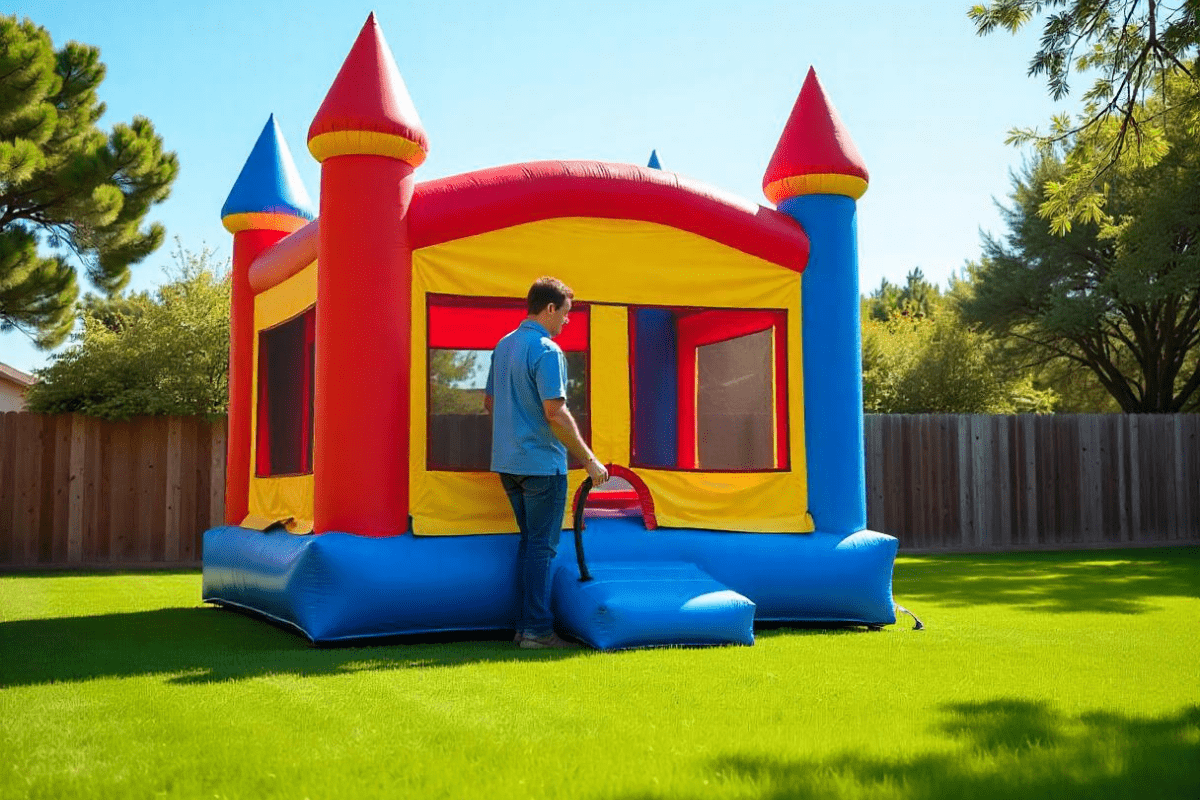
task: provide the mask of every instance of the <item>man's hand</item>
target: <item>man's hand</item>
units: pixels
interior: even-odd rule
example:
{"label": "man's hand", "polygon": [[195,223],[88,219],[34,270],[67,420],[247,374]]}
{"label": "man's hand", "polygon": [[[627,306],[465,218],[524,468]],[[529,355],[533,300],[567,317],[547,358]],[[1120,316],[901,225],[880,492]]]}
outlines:
{"label": "man's hand", "polygon": [[594,456],[586,463],[585,468],[593,482],[593,487],[599,487],[608,481],[610,476],[606,467],[602,464]]}

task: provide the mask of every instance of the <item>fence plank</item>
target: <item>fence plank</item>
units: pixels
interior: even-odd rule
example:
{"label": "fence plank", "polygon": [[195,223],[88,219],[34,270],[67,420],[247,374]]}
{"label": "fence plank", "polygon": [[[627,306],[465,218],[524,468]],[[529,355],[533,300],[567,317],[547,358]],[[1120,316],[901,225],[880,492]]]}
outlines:
{"label": "fence plank", "polygon": [[1055,449],[1062,481],[1058,487],[1057,497],[1059,513],[1058,544],[1074,544],[1081,541],[1082,523],[1081,505],[1083,480],[1083,471],[1080,456],[1081,449],[1079,431],[1081,415],[1056,418],[1057,440]]}
{"label": "fence plank", "polygon": [[110,530],[110,560],[121,563],[134,563],[137,558],[136,505],[136,484],[135,480],[138,431],[130,427],[119,425],[111,425],[111,449],[107,454],[112,458],[109,471],[112,477],[111,483]]}
{"label": "fence plank", "polygon": [[955,536],[960,529],[960,521],[958,505],[956,501],[958,484],[956,438],[953,434],[956,417],[949,415],[940,415],[939,435],[944,439],[941,448],[942,462],[939,468],[939,482],[942,487],[942,499],[943,519],[938,541],[946,541],[947,537]]}
{"label": "fence plank", "polygon": [[17,452],[16,429],[18,414],[10,412],[0,414],[0,564],[8,564],[15,563],[15,528],[14,523],[16,504],[16,484],[15,467]]}
{"label": "fence plank", "polygon": [[1078,427],[1079,431],[1079,465],[1081,482],[1080,487],[1080,533],[1082,542],[1101,539],[1101,522],[1098,516],[1102,513],[1101,500],[1101,471],[1100,448],[1098,419],[1092,414],[1080,418]]}
{"label": "fence plank", "polygon": [[149,480],[149,491],[144,485],[141,489],[149,509],[143,513],[149,516],[149,561],[159,561],[163,560],[165,549],[165,527],[167,499],[166,451],[167,443],[167,419],[158,418],[150,429],[153,433],[146,447],[151,454],[150,467],[147,472]]}
{"label": "fence plank", "polygon": [[1151,541],[1161,541],[1166,537],[1162,520],[1161,493],[1162,483],[1154,466],[1153,453],[1161,457],[1162,451],[1156,426],[1152,425],[1153,417],[1141,416],[1139,420],[1139,436],[1143,445],[1138,455],[1142,502],[1141,506],[1143,531]]}
{"label": "fence plank", "polygon": [[920,527],[919,515],[913,513],[919,509],[919,499],[916,495],[916,485],[919,479],[915,465],[915,455],[916,443],[913,435],[914,417],[907,415],[900,415],[897,420],[899,464],[899,472],[895,475],[896,485],[901,502],[900,509],[902,517],[907,523],[904,528],[908,540],[918,547],[923,540],[923,532]]}
{"label": "fence plank", "polygon": [[877,415],[866,415],[864,420],[867,488],[868,528],[877,531],[884,531],[885,520],[882,514],[885,485],[885,474],[883,468],[883,436],[884,418]]}
{"label": "fence plank", "polygon": [[181,530],[182,472],[183,447],[182,443],[183,419],[179,417],[168,419],[166,445],[166,502],[163,559],[168,562],[175,562],[179,560]]}
{"label": "fence plank", "polygon": [[36,538],[41,526],[41,495],[40,486],[45,447],[42,442],[42,431],[45,418],[25,417],[19,419],[18,444],[19,449],[17,467],[18,505],[15,524],[18,531],[19,550],[18,563],[29,565],[36,563]]}
{"label": "fence plank", "polygon": [[1142,504],[1142,484],[1140,476],[1140,463],[1141,449],[1139,416],[1130,414],[1126,419],[1127,423],[1129,452],[1128,463],[1130,487],[1131,519],[1131,528],[1135,535],[1144,535],[1144,530],[1141,512]]}
{"label": "fence plank", "polygon": [[971,444],[969,419],[965,417],[956,417],[954,435],[957,446],[956,451],[957,480],[958,488],[959,528],[953,540],[957,546],[968,546],[973,536],[973,528],[974,514],[971,496]]}
{"label": "fence plank", "polygon": [[112,499],[113,493],[113,424],[96,420],[96,451],[92,456],[95,460],[95,466],[98,471],[99,477],[97,488],[97,524],[95,534],[95,550],[97,563],[105,563],[113,560],[113,552],[114,537],[113,533],[114,519]]}
{"label": "fence plank", "polygon": [[99,510],[100,500],[99,421],[92,418],[77,416],[82,421],[83,439],[83,472],[80,478],[82,497],[82,560],[86,563],[95,563],[96,557],[98,532],[100,524]]}
{"label": "fence plank", "polygon": [[1181,484],[1184,460],[1182,431],[1183,425],[1182,417],[1174,414],[1171,419],[1170,435],[1171,447],[1171,457],[1169,461],[1173,468],[1168,471],[1168,478],[1170,485],[1169,519],[1172,539],[1177,541],[1186,537],[1183,510],[1183,492],[1184,488]]}
{"label": "fence plank", "polygon": [[1128,442],[1128,426],[1124,417],[1114,415],[1113,422],[1114,438],[1116,450],[1114,463],[1117,476],[1117,511],[1118,515],[1117,532],[1119,541],[1124,542],[1130,541],[1131,531],[1130,519],[1131,515],[1131,505],[1129,497]]}
{"label": "fence plank", "polygon": [[998,479],[992,493],[998,508],[998,528],[993,543],[1002,546],[1011,546],[1013,542],[1012,520],[1014,511],[1013,502],[1013,458],[1012,437],[1014,426],[1012,417],[993,416],[990,420],[992,426],[995,446],[993,462]]}
{"label": "fence plank", "polygon": [[68,481],[69,489],[67,548],[67,564],[82,564],[84,557],[84,508],[86,456],[86,418],[81,415],[74,414],[69,416],[70,424],[70,448]]}
{"label": "fence plank", "polygon": [[44,535],[49,541],[49,548],[38,560],[44,563],[65,563],[68,559],[68,547],[70,500],[70,469],[71,421],[69,415],[59,415],[53,418],[53,459],[49,474],[49,485],[43,485],[42,490],[49,510],[48,519],[44,524]]}
{"label": "fence plank", "polygon": [[937,541],[939,535],[938,526],[938,485],[936,465],[936,419],[931,415],[922,415],[917,417],[916,433],[919,437],[917,450],[918,454],[918,468],[921,476],[920,503],[923,507],[921,517],[923,540],[931,543]]}
{"label": "fence plank", "polygon": [[189,489],[188,514],[186,518],[189,523],[188,530],[193,534],[181,543],[181,558],[186,561],[199,559],[201,555],[201,547],[199,538],[208,526],[209,504],[209,493],[207,483],[210,477],[210,453],[213,435],[212,431],[213,425],[206,421],[196,421],[197,435],[195,441],[195,450],[190,460],[188,485]]}
{"label": "fence plank", "polygon": [[1115,500],[1117,493],[1116,475],[1113,465],[1113,453],[1116,443],[1114,431],[1109,417],[1096,415],[1095,424],[1097,432],[1098,460],[1099,470],[1097,476],[1097,509],[1098,540],[1114,544],[1119,543],[1119,526],[1116,521]]}
{"label": "fence plank", "polygon": [[1185,529],[1190,540],[1200,536],[1200,414],[1185,416],[1183,451],[1185,455],[1184,473],[1181,478],[1184,489],[1184,506],[1186,513]]}
{"label": "fence plank", "polygon": [[974,532],[971,542],[974,547],[981,547],[991,543],[992,528],[989,517],[992,505],[990,501],[990,489],[994,482],[994,474],[992,470],[991,453],[992,445],[990,425],[987,417],[980,415],[970,417],[970,429],[972,452],[972,493],[975,501],[973,510]]}
{"label": "fence plank", "polygon": [[225,497],[224,490],[225,485],[226,445],[226,428],[223,424],[212,428],[212,447],[210,453],[210,475],[208,484],[209,496],[208,519],[206,527],[212,527],[222,524],[224,520]]}
{"label": "fence plank", "polygon": [[137,545],[137,560],[146,562],[153,561],[153,541],[156,525],[156,502],[161,496],[157,486],[158,465],[156,461],[156,441],[158,434],[157,426],[153,420],[146,420],[139,426],[135,449],[137,456],[133,464],[133,475],[134,489],[131,495],[135,505],[134,515]]}

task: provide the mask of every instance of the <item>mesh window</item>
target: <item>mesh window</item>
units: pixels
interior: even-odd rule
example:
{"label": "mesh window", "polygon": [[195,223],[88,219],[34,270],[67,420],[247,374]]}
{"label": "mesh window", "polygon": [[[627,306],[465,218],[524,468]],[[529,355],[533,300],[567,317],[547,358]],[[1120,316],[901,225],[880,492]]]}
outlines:
{"label": "mesh window", "polygon": [[429,384],[430,390],[428,469],[444,470],[488,471],[491,460],[491,416],[485,411],[484,400],[487,373],[491,354],[490,350],[429,349]]}
{"label": "mesh window", "polygon": [[[566,352],[565,357],[568,365],[567,406],[575,419],[582,439],[591,447],[590,424],[588,353],[584,352]],[[581,469],[584,465],[568,452],[568,465],[570,469]]]}
{"label": "mesh window", "polygon": [[768,470],[774,468],[773,410],[773,332],[768,330],[700,347],[697,351],[697,426],[698,468],[704,470]]}
{"label": "mesh window", "polygon": [[[430,387],[428,469],[454,471],[489,471],[491,463],[492,417],[485,412],[484,403],[486,380],[491,354],[491,350],[456,350],[435,348],[429,350],[429,383]],[[583,352],[567,352],[566,357],[568,368],[567,403],[580,429],[581,436],[590,444],[590,417],[588,405],[588,384],[587,355]],[[581,468],[580,464],[571,456],[568,463],[572,469]]]}
{"label": "mesh window", "polygon": [[315,310],[311,309],[291,320],[259,334],[258,434],[256,473],[260,476],[306,474],[312,471],[313,409],[313,383],[315,352],[313,329]]}

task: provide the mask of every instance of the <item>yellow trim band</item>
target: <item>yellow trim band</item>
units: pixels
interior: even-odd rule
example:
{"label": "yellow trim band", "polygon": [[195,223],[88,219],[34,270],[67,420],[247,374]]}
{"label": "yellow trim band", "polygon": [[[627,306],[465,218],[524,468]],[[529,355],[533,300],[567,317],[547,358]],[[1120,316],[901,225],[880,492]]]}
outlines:
{"label": "yellow trim band", "polygon": [[315,137],[308,142],[309,151],[317,161],[322,162],[329,158],[340,155],[377,155],[389,157],[408,163],[414,167],[419,166],[426,158],[426,152],[417,142],[401,136],[373,131],[347,130],[326,132]]}
{"label": "yellow trim band", "polygon": [[246,230],[271,230],[291,233],[307,225],[311,221],[300,217],[286,214],[263,212],[246,212],[227,215],[221,220],[224,226],[231,234]]}
{"label": "yellow trim band", "polygon": [[815,194],[830,194],[847,196],[856,200],[862,197],[868,186],[867,181],[858,176],[830,173],[820,173],[794,176],[769,183],[764,189],[765,196],[773,203],[777,204],[792,197]]}

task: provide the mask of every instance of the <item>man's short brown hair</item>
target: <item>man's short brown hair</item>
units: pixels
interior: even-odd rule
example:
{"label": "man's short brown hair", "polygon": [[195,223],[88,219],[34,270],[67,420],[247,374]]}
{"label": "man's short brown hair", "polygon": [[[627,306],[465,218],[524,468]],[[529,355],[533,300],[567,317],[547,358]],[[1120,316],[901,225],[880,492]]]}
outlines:
{"label": "man's short brown hair", "polygon": [[546,276],[538,279],[533,283],[527,296],[527,310],[530,315],[538,314],[551,304],[561,308],[568,298],[574,298],[573,291],[561,281],[553,277]]}

